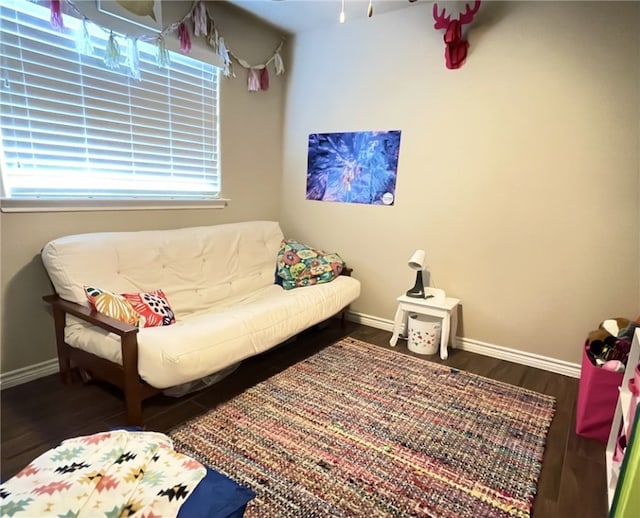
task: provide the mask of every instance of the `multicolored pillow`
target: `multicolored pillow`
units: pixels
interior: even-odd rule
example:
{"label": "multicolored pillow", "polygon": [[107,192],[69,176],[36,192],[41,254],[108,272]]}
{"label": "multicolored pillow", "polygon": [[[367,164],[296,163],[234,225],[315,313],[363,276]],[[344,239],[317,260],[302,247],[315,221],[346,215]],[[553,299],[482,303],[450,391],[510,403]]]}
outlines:
{"label": "multicolored pillow", "polygon": [[114,294],[110,292],[93,287],[85,286],[84,290],[91,306],[100,313],[110,317],[135,326],[139,326],[140,320],[140,316],[129,301],[121,295]]}
{"label": "multicolored pillow", "polygon": [[344,261],[335,253],[329,254],[300,243],[294,240],[284,240],[278,253],[277,260],[277,274],[282,280],[283,289],[289,289],[329,282],[336,278],[341,272],[344,266]]}
{"label": "multicolored pillow", "polygon": [[175,315],[164,292],[160,289],[153,291],[144,293],[126,294],[121,295],[131,304],[134,309],[141,317],[141,327],[153,327],[170,325],[176,323]]}

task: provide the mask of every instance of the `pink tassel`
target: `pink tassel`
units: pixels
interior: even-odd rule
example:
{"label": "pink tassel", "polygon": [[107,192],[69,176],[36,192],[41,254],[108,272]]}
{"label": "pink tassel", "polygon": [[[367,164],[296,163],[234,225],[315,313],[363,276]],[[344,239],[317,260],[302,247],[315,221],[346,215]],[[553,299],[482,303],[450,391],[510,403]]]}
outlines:
{"label": "pink tassel", "polygon": [[190,52],[191,48],[191,43],[188,29],[184,22],[179,25],[178,30],[178,35],[180,42],[180,47],[181,51],[186,52]]}
{"label": "pink tassel", "polygon": [[263,90],[268,90],[269,86],[269,75],[267,67],[265,66],[260,72],[260,89]]}
{"label": "pink tassel", "polygon": [[51,27],[61,30],[64,28],[62,15],[61,10],[61,4],[60,0],[51,0],[50,5],[51,19],[50,17]]}
{"label": "pink tassel", "polygon": [[248,83],[247,83],[249,91],[260,91],[260,84],[259,71],[256,69],[250,68],[248,72]]}

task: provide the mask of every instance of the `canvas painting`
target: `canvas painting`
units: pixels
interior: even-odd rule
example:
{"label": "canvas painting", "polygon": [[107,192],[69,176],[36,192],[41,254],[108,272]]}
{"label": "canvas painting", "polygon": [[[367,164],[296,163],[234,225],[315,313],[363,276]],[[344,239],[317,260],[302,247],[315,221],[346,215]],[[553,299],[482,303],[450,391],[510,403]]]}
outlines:
{"label": "canvas painting", "polygon": [[161,0],[97,0],[97,6],[99,11],[121,19],[134,24],[156,31],[160,31],[163,29],[162,22],[162,17]]}
{"label": "canvas painting", "polygon": [[306,199],[312,200],[379,205],[393,205],[395,201],[395,191],[401,131],[371,131],[328,133],[316,133],[309,135]]}

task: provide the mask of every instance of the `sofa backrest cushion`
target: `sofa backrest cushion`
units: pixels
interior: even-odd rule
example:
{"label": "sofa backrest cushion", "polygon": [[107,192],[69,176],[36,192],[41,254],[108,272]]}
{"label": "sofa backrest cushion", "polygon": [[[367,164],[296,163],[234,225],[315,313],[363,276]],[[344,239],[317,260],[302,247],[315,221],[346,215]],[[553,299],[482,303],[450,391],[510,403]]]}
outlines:
{"label": "sofa backrest cushion", "polygon": [[88,305],[83,287],[87,285],[96,286],[115,293],[130,293],[163,290],[178,318],[182,315],[206,309],[228,298],[241,296],[273,283],[277,254],[283,235],[278,223],[271,221],[252,221],[211,226],[153,231],[95,233],[66,236],[49,242],[43,249],[41,255],[47,272],[58,295],[65,300]]}

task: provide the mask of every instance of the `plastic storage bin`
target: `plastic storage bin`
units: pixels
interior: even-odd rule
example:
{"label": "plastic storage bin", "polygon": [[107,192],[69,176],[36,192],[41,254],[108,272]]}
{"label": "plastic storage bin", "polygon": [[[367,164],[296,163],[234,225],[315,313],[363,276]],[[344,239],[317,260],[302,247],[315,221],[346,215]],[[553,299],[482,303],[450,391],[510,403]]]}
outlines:
{"label": "plastic storage bin", "polygon": [[431,355],[437,353],[440,342],[441,332],[441,320],[430,316],[414,314],[409,314],[408,319],[408,349],[413,352],[420,354]]}

